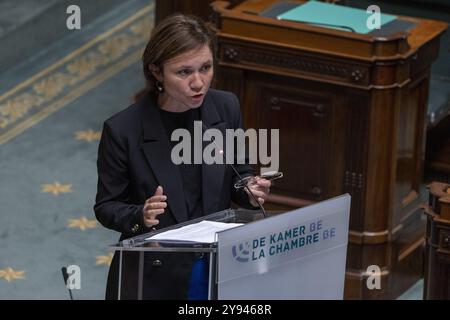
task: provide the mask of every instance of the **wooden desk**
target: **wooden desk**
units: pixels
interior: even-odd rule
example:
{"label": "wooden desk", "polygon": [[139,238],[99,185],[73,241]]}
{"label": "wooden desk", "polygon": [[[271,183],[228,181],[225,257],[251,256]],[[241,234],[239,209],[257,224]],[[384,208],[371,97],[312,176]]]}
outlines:
{"label": "wooden desk", "polygon": [[[246,128],[280,128],[280,169],[286,175],[273,187],[269,207],[273,209],[290,209],[346,193],[352,194],[346,289],[346,298],[395,298],[422,276],[422,253],[424,242],[425,225],[420,219],[421,185],[424,150],[426,105],[428,97],[430,66],[437,56],[440,36],[448,26],[442,22],[401,17],[416,24],[412,30],[381,37],[352,33],[258,16],[276,0],[251,0],[234,6],[222,1],[213,2],[214,20],[219,40],[219,66],[217,83],[220,88],[234,92],[240,97]],[[382,270],[382,290],[368,290],[365,285],[367,266],[378,264]]]}
{"label": "wooden desk", "polygon": [[446,300],[450,299],[450,184],[433,182],[429,187],[429,202],[425,209],[425,213],[427,217],[426,247],[425,260],[424,291],[424,299],[433,299]]}

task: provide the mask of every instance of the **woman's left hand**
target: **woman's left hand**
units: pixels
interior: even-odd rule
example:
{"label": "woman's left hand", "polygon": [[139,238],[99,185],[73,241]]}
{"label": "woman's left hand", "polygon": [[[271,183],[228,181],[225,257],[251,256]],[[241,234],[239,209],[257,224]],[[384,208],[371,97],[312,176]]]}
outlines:
{"label": "woman's left hand", "polygon": [[[248,187],[252,192],[253,193],[260,204],[263,204],[267,198],[270,192],[271,182],[271,181],[265,179],[257,176],[255,179],[251,179],[248,183],[247,185]],[[249,197],[250,202],[254,207],[258,207],[258,205],[254,200],[252,196],[249,193],[247,189],[245,189]]]}

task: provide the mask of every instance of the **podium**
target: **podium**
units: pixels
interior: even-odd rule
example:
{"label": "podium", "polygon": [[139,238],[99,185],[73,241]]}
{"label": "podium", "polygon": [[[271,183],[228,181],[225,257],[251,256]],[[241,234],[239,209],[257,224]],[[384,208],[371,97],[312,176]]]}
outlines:
{"label": "podium", "polygon": [[[144,287],[144,256],[146,252],[187,253],[203,254],[208,256],[209,266],[208,279],[208,299],[230,300],[235,299],[343,299],[350,204],[350,196],[346,194],[311,206],[264,218],[261,212],[254,210],[229,209],[163,229],[124,240],[111,247],[119,252],[119,276],[118,295],[120,299],[122,285],[130,281],[137,281],[137,298],[142,300]],[[215,242],[209,243],[186,241],[162,240],[151,239],[152,236],[194,224],[203,220],[230,223],[242,223],[240,226],[216,233]],[[130,279],[124,278],[121,267],[127,263],[125,253],[134,251],[139,253],[139,267],[137,277]]]}
{"label": "podium", "polygon": [[[275,6],[288,2],[272,0],[246,0],[237,5],[219,0],[211,4],[214,11],[213,23],[217,30],[219,63],[217,85],[221,89],[234,92],[240,98],[245,128],[280,129],[279,161],[285,178],[276,183],[266,204],[267,209],[290,210],[346,193],[352,195],[346,289],[346,299],[394,299],[423,276],[423,252],[425,229],[421,205],[426,199],[422,182],[426,115],[431,65],[438,55],[440,38],[447,27],[445,22],[402,16],[397,18],[406,28],[383,28],[378,32],[363,34],[332,29],[298,22],[278,20],[269,14]],[[382,290],[368,290],[365,284],[368,277],[366,270],[370,265],[380,265],[382,272]],[[306,1],[288,1],[301,4]]]}

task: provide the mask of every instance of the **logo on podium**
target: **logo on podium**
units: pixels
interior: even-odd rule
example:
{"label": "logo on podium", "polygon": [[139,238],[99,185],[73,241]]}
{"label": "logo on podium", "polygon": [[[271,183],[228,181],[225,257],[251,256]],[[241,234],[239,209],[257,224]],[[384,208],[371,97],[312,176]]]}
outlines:
{"label": "logo on podium", "polygon": [[232,248],[232,252],[233,258],[234,258],[239,262],[243,262],[241,263],[248,262],[250,259],[250,244],[247,242],[237,245],[233,245]]}

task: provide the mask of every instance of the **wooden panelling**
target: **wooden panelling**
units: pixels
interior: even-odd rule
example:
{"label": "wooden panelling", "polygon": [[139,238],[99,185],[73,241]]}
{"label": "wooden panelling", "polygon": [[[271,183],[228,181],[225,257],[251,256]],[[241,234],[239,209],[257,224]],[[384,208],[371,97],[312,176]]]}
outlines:
{"label": "wooden panelling", "polygon": [[[428,93],[430,66],[439,50],[439,37],[447,26],[441,22],[407,18],[416,23],[416,29],[429,28],[429,32],[421,30],[379,38],[291,22],[259,17],[257,13],[273,4],[275,0],[244,1],[239,7],[215,2],[214,22],[218,30],[220,72],[225,75],[218,75],[218,86],[223,89],[233,91],[240,97],[246,127],[266,129],[280,128],[280,170],[286,174],[272,189],[273,196],[267,202],[267,207],[287,210],[347,193],[352,195],[346,283],[346,298],[395,298],[421,277],[424,227],[420,217],[421,182],[423,168],[425,115]],[[365,285],[366,269],[369,265],[378,265],[382,268],[383,287],[381,291],[368,290]],[[254,14],[243,13],[242,8]]]}
{"label": "wooden panelling", "polygon": [[424,293],[424,298],[429,300],[433,299],[446,300],[450,299],[450,185],[448,184],[435,182],[430,185],[429,203],[424,210],[427,217],[426,244],[425,260]]}
{"label": "wooden panelling", "polygon": [[[304,24],[261,17],[258,13],[274,4],[277,0],[257,0],[222,2],[213,2],[214,13],[209,16],[208,6],[212,1],[175,1],[157,0],[157,19],[176,11],[196,14],[205,18],[210,18],[217,30],[219,48],[219,63],[215,87],[236,93],[240,100],[246,128],[280,129],[280,171],[284,171],[285,177],[273,186],[267,208],[277,210],[289,210],[345,193],[352,195],[345,294],[346,298],[362,299],[395,298],[421,277],[425,227],[420,217],[421,186],[425,140],[425,113],[428,96],[430,66],[437,56],[440,36],[447,27],[443,22],[405,17],[401,17],[417,24],[409,33],[398,32],[390,36],[380,37],[351,33]],[[366,270],[369,265],[380,265],[382,272],[382,290],[368,290],[365,281],[367,277]],[[444,257],[443,253],[436,252],[435,257]]]}

